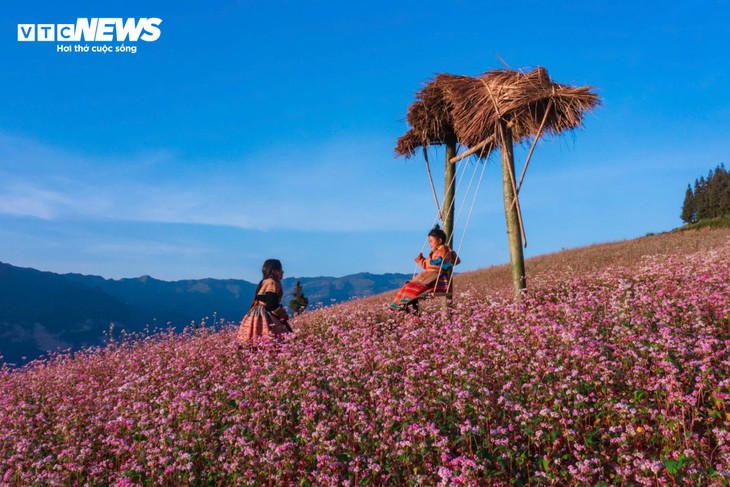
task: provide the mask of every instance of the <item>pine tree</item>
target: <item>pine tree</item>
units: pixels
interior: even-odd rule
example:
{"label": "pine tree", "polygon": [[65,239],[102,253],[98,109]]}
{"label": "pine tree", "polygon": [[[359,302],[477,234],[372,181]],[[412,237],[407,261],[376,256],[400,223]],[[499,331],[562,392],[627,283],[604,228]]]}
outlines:
{"label": "pine tree", "polygon": [[728,179],[728,173],[725,169],[724,164],[720,164],[714,171],[711,177],[708,181],[708,190],[710,206],[710,213],[712,218],[716,217],[720,217],[730,212],[730,182]]}
{"label": "pine tree", "polygon": [[695,201],[696,219],[697,221],[708,218],[708,204],[707,185],[704,177],[700,177],[700,179],[695,181],[695,190],[694,188]]}
{"label": "pine tree", "polygon": [[302,287],[300,281],[297,281],[293,292],[293,298],[289,304],[289,308],[296,314],[303,313],[307,306],[309,302],[308,298],[304,295]]}
{"label": "pine tree", "polygon": [[681,218],[684,222],[688,224],[696,222],[695,204],[695,200],[693,192],[691,186],[688,184],[684,201],[681,214]]}
{"label": "pine tree", "polygon": [[720,176],[719,170],[712,170],[708,175],[706,192],[707,190],[707,212],[708,218],[715,218],[720,216],[719,194],[718,193],[719,188],[718,179]]}
{"label": "pine tree", "polygon": [[723,163],[719,167],[720,176],[718,180],[719,187],[718,191],[719,195],[720,213],[721,216],[730,213],[730,173],[725,168]]}

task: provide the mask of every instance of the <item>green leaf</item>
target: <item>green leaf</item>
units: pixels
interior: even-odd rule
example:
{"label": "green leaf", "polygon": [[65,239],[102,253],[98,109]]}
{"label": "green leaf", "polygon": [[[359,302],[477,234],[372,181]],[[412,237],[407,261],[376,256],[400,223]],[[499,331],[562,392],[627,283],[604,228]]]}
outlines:
{"label": "green leaf", "polygon": [[645,390],[641,389],[640,389],[634,392],[634,402],[636,403],[640,402],[643,397],[645,396],[646,392]]}
{"label": "green leaf", "polygon": [[672,475],[676,475],[679,471],[680,467],[678,462],[674,460],[668,459],[664,461],[664,463],[668,472]]}

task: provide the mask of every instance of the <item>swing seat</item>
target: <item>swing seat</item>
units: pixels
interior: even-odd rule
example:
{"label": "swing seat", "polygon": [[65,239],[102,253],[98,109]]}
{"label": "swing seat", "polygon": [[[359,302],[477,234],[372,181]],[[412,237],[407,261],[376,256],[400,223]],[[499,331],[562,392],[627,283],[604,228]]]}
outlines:
{"label": "swing seat", "polygon": [[433,292],[428,295],[429,298],[446,298],[450,300],[453,298],[453,292]]}
{"label": "swing seat", "polygon": [[447,269],[449,270],[444,270],[438,282],[434,288],[434,290],[428,293],[428,298],[437,298],[445,300],[448,305],[453,298],[453,284],[452,275],[453,269]]}

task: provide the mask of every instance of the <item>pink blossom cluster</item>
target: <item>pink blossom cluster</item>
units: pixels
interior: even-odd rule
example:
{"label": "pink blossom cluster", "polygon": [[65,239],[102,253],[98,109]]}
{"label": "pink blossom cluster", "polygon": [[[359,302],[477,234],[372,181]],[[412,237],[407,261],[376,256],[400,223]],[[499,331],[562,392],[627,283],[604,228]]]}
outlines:
{"label": "pink blossom cluster", "polygon": [[221,330],[199,328],[182,334],[164,333],[35,362],[16,370],[0,369],[0,485],[362,485],[385,484],[432,485],[597,485],[726,484],[730,477],[730,246],[711,253],[647,259],[636,269],[609,269],[599,274],[537,280],[520,303],[467,291],[457,297],[450,312],[427,307],[420,316],[393,313],[379,304],[355,302],[310,312],[292,321],[298,332],[284,340],[238,350],[233,323]]}

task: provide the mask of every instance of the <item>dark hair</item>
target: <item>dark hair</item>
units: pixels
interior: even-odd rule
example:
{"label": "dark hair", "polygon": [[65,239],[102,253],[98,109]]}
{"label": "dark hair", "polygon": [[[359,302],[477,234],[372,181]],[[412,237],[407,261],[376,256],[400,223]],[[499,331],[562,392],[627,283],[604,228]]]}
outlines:
{"label": "dark hair", "polygon": [[446,243],[447,238],[445,233],[440,227],[437,223],[433,228],[428,234],[428,236],[431,236],[441,240],[441,244]]}
{"label": "dark hair", "polygon": [[276,271],[282,271],[282,265],[280,260],[276,259],[267,259],[262,266],[262,280],[258,284],[254,293],[254,301],[259,292],[263,285],[264,280],[273,277],[273,273]]}
{"label": "dark hair", "polygon": [[273,277],[273,272],[282,270],[282,264],[280,260],[276,259],[268,259],[263,263],[262,270],[262,280]]}

